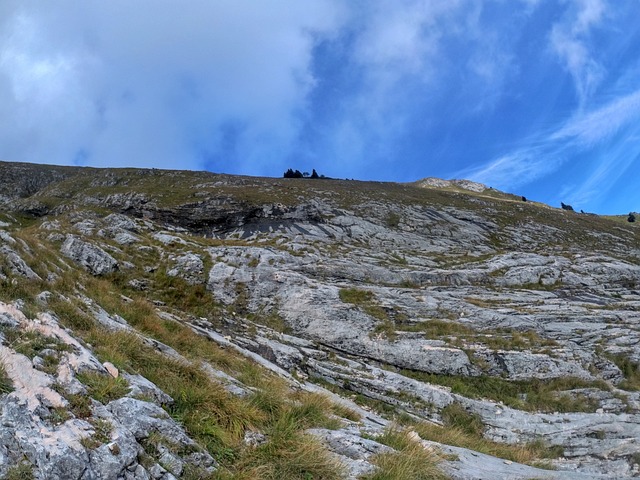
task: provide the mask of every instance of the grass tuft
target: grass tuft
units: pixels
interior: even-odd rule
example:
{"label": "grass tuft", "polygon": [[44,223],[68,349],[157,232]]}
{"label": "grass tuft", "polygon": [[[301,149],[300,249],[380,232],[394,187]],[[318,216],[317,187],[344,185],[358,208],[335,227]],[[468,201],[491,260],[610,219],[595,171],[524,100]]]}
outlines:
{"label": "grass tuft", "polygon": [[88,392],[91,397],[104,404],[106,404],[113,400],[121,398],[129,392],[129,386],[127,381],[122,377],[115,378],[108,374],[104,374],[96,372],[82,372],[77,374],[77,379],[88,387]]}
{"label": "grass tuft", "polygon": [[0,363],[0,395],[10,393],[14,390],[13,384],[6,371],[4,364]]}
{"label": "grass tuft", "polygon": [[374,440],[394,448],[395,452],[378,454],[370,460],[378,469],[371,474],[364,476],[363,480],[442,480],[449,478],[438,468],[438,464],[441,459],[435,452],[426,448],[416,439],[412,438],[409,431],[403,431],[392,428]]}
{"label": "grass tuft", "polygon": [[618,386],[622,389],[630,391],[636,391],[640,390],[640,364],[634,362],[628,357],[623,354],[610,354],[606,356],[617,365],[625,378]]}
{"label": "grass tuft", "polygon": [[32,480],[35,478],[32,465],[23,460],[19,463],[9,468],[5,474],[2,478],[2,480]]}

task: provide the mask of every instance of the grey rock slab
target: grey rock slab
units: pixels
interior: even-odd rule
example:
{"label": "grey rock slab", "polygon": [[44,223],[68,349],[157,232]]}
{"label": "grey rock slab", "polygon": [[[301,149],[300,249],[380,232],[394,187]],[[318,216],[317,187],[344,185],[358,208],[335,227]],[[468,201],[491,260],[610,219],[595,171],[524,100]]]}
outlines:
{"label": "grey rock slab", "polygon": [[350,432],[343,430],[309,429],[305,432],[318,438],[329,450],[335,454],[348,470],[347,479],[356,479],[362,476],[373,472],[378,468],[368,461],[374,455],[385,453],[393,453],[393,449],[376,441],[363,438],[357,433]]}
{"label": "grey rock slab", "polygon": [[138,233],[140,231],[140,227],[138,225],[133,219],[125,215],[121,214],[113,213],[103,218],[103,223],[108,227],[114,229],[126,230],[132,232]]}
{"label": "grey rock slab", "polygon": [[122,374],[123,378],[127,381],[130,387],[129,395],[133,397],[142,397],[150,399],[158,405],[170,405],[174,403],[173,399],[169,395],[164,392],[152,382],[140,375],[136,374],[130,374],[123,372]]}
{"label": "grey rock slab", "polygon": [[441,444],[434,442],[423,441],[424,444],[440,450],[444,453],[457,456],[457,460],[451,461],[444,461],[440,464],[441,468],[455,480],[514,480],[533,479],[568,480],[610,479],[615,477],[603,475],[595,475],[576,472],[554,471],[546,470],[516,463],[470,450]]}
{"label": "grey rock slab", "polygon": [[166,245],[172,245],[174,244],[185,245],[186,241],[180,237],[177,236],[159,232],[160,233],[154,233],[152,237],[156,240]]}
{"label": "grey rock slab", "polygon": [[41,279],[39,275],[34,272],[16,251],[6,245],[0,245],[0,257],[3,257],[10,271],[15,275],[21,276],[32,280],[37,279]]}
{"label": "grey rock slab", "polygon": [[193,285],[204,284],[204,264],[202,259],[199,255],[189,252],[185,254],[171,259],[173,266],[167,271],[167,275],[174,277],[179,277],[184,279],[188,284]]}
{"label": "grey rock slab", "polygon": [[119,264],[112,256],[99,247],[68,234],[61,248],[62,253],[76,263],[84,268],[92,274],[98,276],[114,272],[119,269]]}

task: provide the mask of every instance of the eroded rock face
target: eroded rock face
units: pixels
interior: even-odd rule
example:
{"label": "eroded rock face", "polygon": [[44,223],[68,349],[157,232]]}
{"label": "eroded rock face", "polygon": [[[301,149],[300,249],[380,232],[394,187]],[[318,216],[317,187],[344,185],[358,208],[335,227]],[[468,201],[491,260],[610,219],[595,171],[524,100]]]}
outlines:
{"label": "eroded rock face", "polygon": [[96,245],[84,241],[72,235],[68,235],[61,248],[62,254],[69,258],[92,274],[98,276],[114,272],[119,269],[119,265],[116,259]]}

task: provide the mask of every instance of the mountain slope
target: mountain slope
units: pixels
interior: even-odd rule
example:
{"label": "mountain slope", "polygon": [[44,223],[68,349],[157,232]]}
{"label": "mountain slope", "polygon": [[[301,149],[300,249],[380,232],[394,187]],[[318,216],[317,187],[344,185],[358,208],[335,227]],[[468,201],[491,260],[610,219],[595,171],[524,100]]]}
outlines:
{"label": "mountain slope", "polygon": [[[198,172],[122,169],[91,169],[0,163],[0,269],[4,377],[1,402],[4,429],[0,444],[0,472],[11,476],[22,469],[42,478],[367,478],[416,478],[426,465],[452,478],[619,478],[637,475],[640,458],[639,329],[640,237],[635,224],[555,209],[498,192],[427,182],[400,184],[330,180],[250,178]],[[399,468],[414,469],[415,475],[397,473]]]}

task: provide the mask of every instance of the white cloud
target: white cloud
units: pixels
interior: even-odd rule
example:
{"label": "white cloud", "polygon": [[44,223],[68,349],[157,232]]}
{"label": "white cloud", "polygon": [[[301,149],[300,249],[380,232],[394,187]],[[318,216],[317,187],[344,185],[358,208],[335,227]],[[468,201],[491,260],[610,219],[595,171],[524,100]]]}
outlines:
{"label": "white cloud", "polygon": [[593,57],[589,41],[589,33],[600,24],[606,16],[608,6],[605,0],[569,0],[570,7],[567,18],[553,26],[550,36],[551,47],[561,60],[565,69],[570,73],[573,79],[580,104],[584,104],[600,84],[606,74],[604,67]]}
{"label": "white cloud", "polygon": [[226,0],[212,2],[197,0],[187,3],[150,1],[69,2],[24,2],[4,0],[0,25],[0,157],[13,160],[70,163],[80,149],[89,153],[91,165],[147,165],[198,168],[202,165],[194,152],[218,152],[222,138],[221,127],[232,121],[243,125],[241,136],[244,161],[259,164],[269,146],[286,150],[299,129],[298,111],[303,108],[315,80],[311,72],[312,50],[318,37],[331,35],[341,26],[343,9],[330,0],[317,0],[303,3],[285,0],[259,4]]}
{"label": "white cloud", "polygon": [[[602,153],[604,158],[580,185],[567,191],[569,201],[578,204],[584,204],[597,201],[609,196],[614,185],[623,177],[629,175],[629,170],[633,168],[635,163],[640,157],[640,145],[635,141],[622,142],[607,149],[607,151]],[[631,178],[636,177],[633,173]]]}
{"label": "white cloud", "polygon": [[616,99],[601,107],[588,112],[580,112],[550,136],[550,140],[571,140],[576,142],[583,148],[592,146],[610,137],[631,123],[637,121],[640,117],[640,89]]}
{"label": "white cloud", "polygon": [[542,146],[533,146],[528,148],[523,148],[512,153],[500,157],[478,168],[464,170],[456,173],[455,178],[466,178],[500,189],[514,189],[537,179],[557,169],[564,161],[562,150],[553,151]]}

